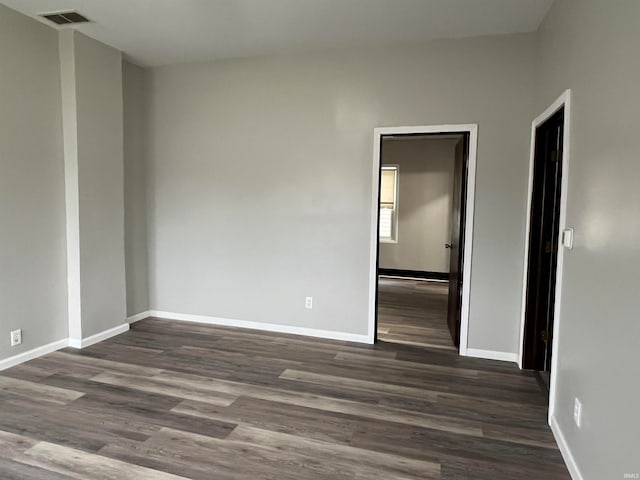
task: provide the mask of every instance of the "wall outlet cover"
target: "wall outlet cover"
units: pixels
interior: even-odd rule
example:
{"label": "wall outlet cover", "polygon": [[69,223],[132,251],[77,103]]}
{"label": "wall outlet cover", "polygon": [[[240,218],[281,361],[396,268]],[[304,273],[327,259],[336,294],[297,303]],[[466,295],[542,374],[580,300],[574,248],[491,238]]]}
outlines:
{"label": "wall outlet cover", "polygon": [[22,334],[20,329],[11,332],[10,337],[11,335],[11,346],[15,346],[21,344],[22,342]]}

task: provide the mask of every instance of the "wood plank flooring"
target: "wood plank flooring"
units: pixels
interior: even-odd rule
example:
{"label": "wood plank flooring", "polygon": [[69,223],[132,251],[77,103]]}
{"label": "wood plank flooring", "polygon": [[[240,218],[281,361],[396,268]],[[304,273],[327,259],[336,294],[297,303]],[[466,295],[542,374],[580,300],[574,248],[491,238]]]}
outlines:
{"label": "wood plank flooring", "polygon": [[456,351],[446,323],[448,295],[448,282],[418,280],[394,278],[381,276],[379,280],[378,291],[378,339],[382,341]]}
{"label": "wood plank flooring", "polygon": [[134,324],[129,332],[82,350],[66,349],[0,372],[0,476],[3,480],[122,479],[194,479],[219,480],[430,479],[463,480],[570,479],[546,422],[546,398],[533,374],[519,371],[515,365],[460,357],[448,349],[389,343],[374,346],[149,318]]}

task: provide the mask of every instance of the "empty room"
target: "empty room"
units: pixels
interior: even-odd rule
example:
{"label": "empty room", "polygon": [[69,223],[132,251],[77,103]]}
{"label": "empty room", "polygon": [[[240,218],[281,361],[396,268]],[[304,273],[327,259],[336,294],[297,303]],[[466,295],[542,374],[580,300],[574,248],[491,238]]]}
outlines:
{"label": "empty room", "polygon": [[[460,249],[464,211],[460,208],[465,193],[463,188],[468,135],[450,132],[425,134],[415,133],[387,135],[382,137],[380,156],[380,202],[379,227],[377,337],[379,341],[454,350],[459,345],[458,308],[459,288],[448,289],[451,272],[459,279]],[[448,322],[451,316],[451,331]],[[455,298],[449,302],[450,294]]]}
{"label": "empty room", "polygon": [[635,300],[640,290],[640,143],[636,138],[640,113],[640,0],[0,0],[0,479],[407,480],[607,480],[640,478],[640,360],[640,325]]}

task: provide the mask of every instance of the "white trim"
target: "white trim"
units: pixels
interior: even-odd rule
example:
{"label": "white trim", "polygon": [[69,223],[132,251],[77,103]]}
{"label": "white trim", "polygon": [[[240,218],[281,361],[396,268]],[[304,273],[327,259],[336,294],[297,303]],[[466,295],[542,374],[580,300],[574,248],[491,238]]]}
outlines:
{"label": "white trim", "polygon": [[[148,310],[132,316],[126,320],[132,323],[144,318],[153,317],[169,319],[179,321],[187,321],[207,324],[260,330],[322,338],[360,343],[369,343],[369,336],[342,332],[321,330],[302,327],[272,324],[199,315],[184,314],[152,310]],[[127,331],[131,328],[128,322],[83,339],[67,338],[41,346],[5,359],[0,361],[0,371],[63,348],[69,347],[82,349]]]}
{"label": "white trim", "polygon": [[463,254],[463,273],[461,327],[459,355],[468,355],[468,337],[470,302],[470,289],[475,197],[478,128],[478,124],[464,124],[452,125],[445,125],[388,127],[374,128],[373,141],[372,201],[371,206],[370,229],[369,305],[368,343],[374,343],[375,335],[376,305],[377,265],[378,239],[377,224],[379,206],[378,201],[380,161],[380,143],[383,135],[460,132],[469,132],[469,153],[467,179],[467,193],[465,233],[465,248]]}
{"label": "white trim", "polygon": [[147,318],[151,316],[151,311],[147,310],[134,315],[128,317],[127,320],[128,323],[131,324],[136,322]]}
{"label": "white trim", "polygon": [[361,343],[369,343],[369,337],[366,335],[362,335],[343,332],[322,330],[302,327],[284,325],[232,319],[201,315],[186,314],[162,311],[150,310],[150,316],[154,317],[179,321],[184,321],[231,327],[243,328],[267,331],[290,334],[323,338],[337,340]]}
{"label": "white trim", "polygon": [[433,282],[448,283],[449,280],[437,279],[431,278],[417,277],[403,276],[383,274],[379,274],[379,277],[385,278],[405,280],[419,281],[428,282]]}
{"label": "white trim", "polygon": [[81,266],[80,251],[80,230],[78,136],[77,99],[75,44],[75,34],[73,30],[68,30],[59,33],[59,51],[62,112],[63,152],[64,161],[66,230],[68,323],[69,337],[82,338]]}
{"label": "white trim", "polygon": [[583,480],[583,477],[574,458],[555,416],[550,416],[549,420],[549,424],[565,463],[572,479],[575,480]]}
{"label": "white trim", "polygon": [[[571,100],[571,90],[567,89],[540,115],[532,122],[528,193],[526,221],[523,277],[521,314],[521,323],[518,359],[518,366],[522,368],[523,351],[527,286],[529,240],[531,216],[531,208],[533,184],[533,174],[535,151],[536,128],[564,106],[563,156],[562,161],[561,195],[560,204],[559,227],[560,236],[566,227],[566,219],[570,150]],[[556,287],[554,310],[554,321],[552,349],[552,360],[550,380],[549,411],[549,421],[551,422],[555,407],[559,334],[562,281],[564,257],[564,248],[559,248],[557,256]]]}
{"label": "white trim", "polygon": [[85,348],[92,345],[105,340],[112,337],[128,331],[130,327],[129,323],[124,323],[117,326],[107,330],[98,333],[86,338],[80,339],[73,338],[69,338],[68,345],[74,348]]}
{"label": "white trim", "polygon": [[70,338],[66,338],[35,348],[0,361],[0,371],[39,357],[63,348],[69,347],[76,348],[84,348],[125,332],[129,330],[129,323],[124,323],[120,325],[83,339]]}
{"label": "white trim", "polygon": [[68,346],[68,339],[65,338],[60,340],[38,347],[7,358],[0,361],[0,371],[6,369],[13,367],[17,365],[55,351]]}
{"label": "white trim", "polygon": [[467,348],[466,355],[470,357],[486,359],[491,360],[496,360],[517,363],[518,358],[516,353],[495,351],[477,349],[471,348]]}

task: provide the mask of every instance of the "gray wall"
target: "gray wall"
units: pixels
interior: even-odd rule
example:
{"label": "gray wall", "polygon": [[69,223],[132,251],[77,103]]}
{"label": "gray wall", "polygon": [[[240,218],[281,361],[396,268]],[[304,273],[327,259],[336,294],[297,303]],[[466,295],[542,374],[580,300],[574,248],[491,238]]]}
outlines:
{"label": "gray wall", "polygon": [[400,269],[449,273],[449,251],[443,245],[450,241],[453,176],[456,139],[410,139],[384,139],[382,145],[381,158],[383,164],[395,164],[399,166],[398,205],[398,234],[397,243],[380,242],[379,257],[380,268]]}
{"label": "gray wall", "polygon": [[120,52],[71,29],[64,29],[59,32],[62,110],[63,116],[67,235],[67,271],[69,318],[69,336],[73,343],[79,343],[81,339],[122,324],[126,318],[126,309],[124,245],[124,202],[122,64]]}
{"label": "gray wall", "polygon": [[123,116],[122,83],[122,61],[120,52],[78,33],[76,37],[76,76],[77,94],[80,251],[82,313],[82,335],[86,337],[126,322],[126,305],[124,237]]}
{"label": "gray wall", "polygon": [[[153,309],[366,334],[367,328],[370,214],[373,128],[377,126],[459,123],[479,123],[476,223],[471,296],[470,347],[507,352],[517,352],[528,148],[533,96],[533,61],[535,34],[433,42],[419,46],[357,50],[164,67],[151,70],[151,112],[149,180],[149,210],[150,302]],[[304,296],[314,295],[314,310],[304,310]]]}
{"label": "gray wall", "polygon": [[123,65],[124,129],[124,144],[125,228],[125,245],[127,300],[127,315],[131,316],[149,309],[148,284],[148,265],[146,217],[146,159],[148,115],[147,109],[146,70],[125,61]]}
{"label": "gray wall", "polygon": [[[57,35],[56,31],[0,5],[0,154],[0,360],[68,336],[67,323],[64,183],[62,140],[60,82]],[[10,348],[9,331],[19,328],[23,329],[23,344]]]}
{"label": "gray wall", "polygon": [[[567,223],[575,229],[575,247],[565,255],[558,347],[558,386],[555,415],[585,480],[623,478],[624,473],[640,473],[640,453],[638,405],[640,394],[638,347],[640,340],[637,300],[640,284],[638,269],[640,262],[640,144],[638,137],[640,66],[640,1],[557,0],[540,29],[536,105],[536,112],[542,112],[566,87],[573,90],[573,106]],[[577,396],[583,403],[583,425],[579,431],[572,421],[573,399]]]}

